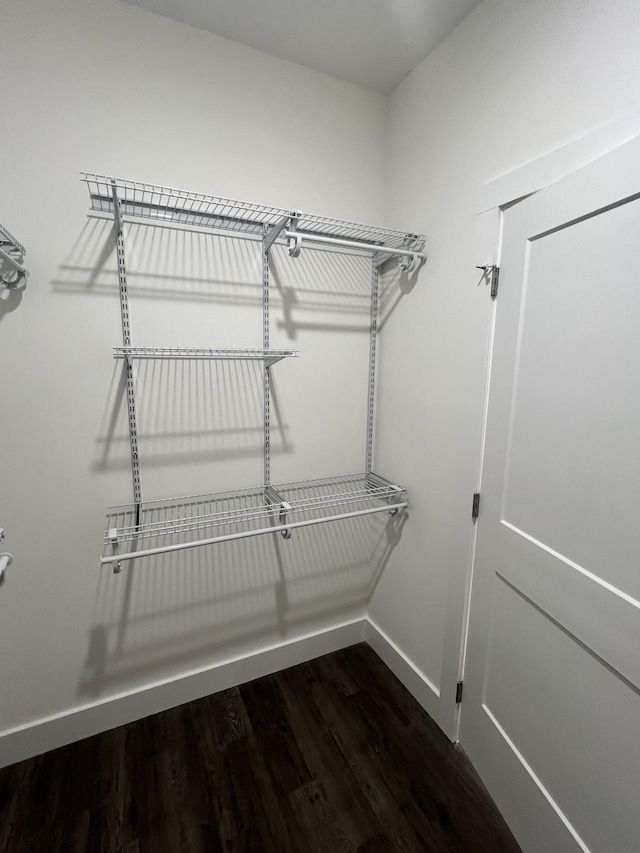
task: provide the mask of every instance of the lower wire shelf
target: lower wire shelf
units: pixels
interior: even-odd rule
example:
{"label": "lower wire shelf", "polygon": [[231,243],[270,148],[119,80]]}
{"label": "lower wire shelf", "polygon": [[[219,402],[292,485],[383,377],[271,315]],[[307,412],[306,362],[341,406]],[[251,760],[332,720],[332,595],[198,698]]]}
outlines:
{"label": "lower wire shelf", "polygon": [[138,505],[115,506],[109,509],[101,565],[112,565],[115,571],[119,571],[121,562],[206,545],[278,532],[288,539],[292,529],[386,511],[394,516],[408,505],[408,497],[405,489],[373,473],[365,473],[263,486],[250,489],[145,502]]}

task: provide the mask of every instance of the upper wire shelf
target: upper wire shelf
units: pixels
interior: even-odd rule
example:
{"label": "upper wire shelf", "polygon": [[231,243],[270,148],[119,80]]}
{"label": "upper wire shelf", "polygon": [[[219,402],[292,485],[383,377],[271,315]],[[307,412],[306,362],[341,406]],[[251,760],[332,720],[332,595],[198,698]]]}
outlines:
{"label": "upper wire shelf", "polygon": [[308,214],[297,211],[245,202],[146,183],[120,179],[81,171],[81,179],[87,182],[92,210],[114,213],[114,188],[117,193],[121,215],[259,235],[271,228],[282,228],[284,222],[295,222],[295,228],[309,236],[318,235],[365,244],[373,250],[403,250],[407,252],[421,252],[425,243],[425,236]]}
{"label": "upper wire shelf", "polygon": [[[104,541],[105,547],[101,563],[117,565],[122,561],[269,533],[280,532],[289,539],[291,529],[380,512],[388,512],[393,515],[408,505],[406,490],[373,473],[300,481],[221,493],[191,496],[109,508]],[[121,552],[121,546],[128,546],[127,552]],[[145,547],[137,548],[141,542]]]}
{"label": "upper wire shelf", "polygon": [[227,360],[259,360],[270,366],[287,357],[298,357],[299,353],[297,350],[285,349],[272,350],[260,349],[223,349],[176,347],[147,347],[119,346],[113,348],[115,358],[162,359],[204,359]]}
{"label": "upper wire shelf", "polygon": [[0,223],[0,287],[11,289],[17,289],[25,286],[28,276],[28,272],[23,265],[26,248]]}

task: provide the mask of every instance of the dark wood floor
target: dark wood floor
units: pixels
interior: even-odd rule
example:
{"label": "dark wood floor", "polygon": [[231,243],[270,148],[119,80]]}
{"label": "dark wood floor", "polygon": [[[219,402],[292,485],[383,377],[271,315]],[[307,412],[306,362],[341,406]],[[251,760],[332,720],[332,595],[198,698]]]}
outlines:
{"label": "dark wood floor", "polygon": [[468,851],[472,853],[516,853],[519,849],[462,752],[454,748],[370,648],[362,644],[62,748],[0,771],[0,850],[6,853],[71,853],[90,851],[133,853],[199,853],[221,851],[381,853],[393,851]]}

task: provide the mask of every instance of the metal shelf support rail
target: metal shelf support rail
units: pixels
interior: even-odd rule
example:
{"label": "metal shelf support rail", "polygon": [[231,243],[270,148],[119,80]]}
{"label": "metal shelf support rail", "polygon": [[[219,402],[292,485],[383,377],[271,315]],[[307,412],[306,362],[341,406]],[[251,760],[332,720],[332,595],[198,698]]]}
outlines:
{"label": "metal shelf support rail", "polygon": [[[113,212],[116,231],[117,255],[120,306],[123,338],[123,345],[125,349],[131,347],[131,335],[127,279],[125,246],[122,215],[115,180],[112,185]],[[139,458],[137,421],[133,364],[131,357],[126,357],[126,388],[128,423],[136,525],[139,521],[142,492]]]}
{"label": "metal shelf support rail", "polygon": [[9,289],[19,289],[25,286],[29,274],[23,263],[26,252],[24,247],[5,227],[0,224],[0,286]]}
{"label": "metal shelf support rail", "polygon": [[[268,351],[270,344],[270,313],[269,290],[269,251],[279,232],[287,221],[286,217],[282,217],[276,225],[270,230],[265,225],[263,232],[261,251],[262,263],[263,330],[263,348]],[[263,377],[263,480],[266,490],[270,485],[270,426],[271,364],[265,362]]]}
{"label": "metal shelf support rail", "polygon": [[367,430],[365,471],[367,475],[372,473],[375,412],[375,392],[378,313],[379,272],[374,258],[372,265],[371,306],[370,329],[370,341],[368,389]]}

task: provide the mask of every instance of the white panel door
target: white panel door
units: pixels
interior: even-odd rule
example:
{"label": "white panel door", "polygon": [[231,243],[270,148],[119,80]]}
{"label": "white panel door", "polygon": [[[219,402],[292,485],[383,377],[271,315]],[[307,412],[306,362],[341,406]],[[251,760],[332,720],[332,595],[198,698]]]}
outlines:
{"label": "white panel door", "polygon": [[472,590],[460,739],[526,853],[640,853],[640,140],[633,141],[505,212],[475,568]]}

